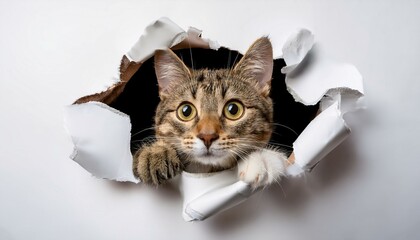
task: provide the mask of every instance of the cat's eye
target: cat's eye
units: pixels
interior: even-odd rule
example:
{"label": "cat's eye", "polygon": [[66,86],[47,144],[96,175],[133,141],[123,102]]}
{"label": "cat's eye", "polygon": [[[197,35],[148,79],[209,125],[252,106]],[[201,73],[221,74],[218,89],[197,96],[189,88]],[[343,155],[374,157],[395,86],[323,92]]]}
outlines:
{"label": "cat's eye", "polygon": [[231,101],[226,104],[223,111],[225,117],[231,120],[237,120],[243,116],[244,112],[244,107],[241,102],[235,101]]}
{"label": "cat's eye", "polygon": [[190,103],[184,103],[180,105],[177,110],[177,116],[180,120],[185,121],[189,121],[193,119],[196,115],[196,108]]}

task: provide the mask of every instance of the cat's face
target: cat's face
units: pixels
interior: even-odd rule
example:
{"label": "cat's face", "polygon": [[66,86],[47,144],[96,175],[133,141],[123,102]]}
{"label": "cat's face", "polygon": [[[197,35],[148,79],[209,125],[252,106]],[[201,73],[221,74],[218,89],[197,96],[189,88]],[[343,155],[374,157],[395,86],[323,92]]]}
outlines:
{"label": "cat's face", "polygon": [[237,157],[263,146],[268,142],[272,132],[272,102],[268,95],[269,91],[273,65],[271,44],[267,38],[261,38],[254,43],[234,69],[208,70],[189,70],[176,55],[169,50],[156,52],[155,61],[156,72],[159,84],[161,101],[158,106],[155,117],[156,131],[156,136],[174,146],[179,152],[184,154],[190,161],[205,165],[216,166],[224,168],[235,166]]}

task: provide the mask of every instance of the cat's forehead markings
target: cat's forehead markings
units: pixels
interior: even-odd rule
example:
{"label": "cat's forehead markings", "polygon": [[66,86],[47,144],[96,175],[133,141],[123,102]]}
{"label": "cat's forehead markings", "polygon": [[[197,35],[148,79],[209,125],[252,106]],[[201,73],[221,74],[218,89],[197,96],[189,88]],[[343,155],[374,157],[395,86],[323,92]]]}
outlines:
{"label": "cat's forehead markings", "polygon": [[192,70],[192,78],[193,84],[191,85],[190,92],[194,100],[199,100],[207,99],[206,101],[213,97],[220,98],[219,101],[225,99],[228,94],[229,96],[229,92],[230,86],[235,83],[227,79],[230,78],[230,74],[231,74],[230,70],[225,69],[219,70],[215,70],[201,69],[199,70]]}
{"label": "cat's forehead markings", "polygon": [[197,86],[195,85],[191,85],[190,88],[191,94],[193,99],[195,100],[196,99],[197,91]]}
{"label": "cat's forehead markings", "polygon": [[229,86],[225,84],[223,84],[222,87],[221,92],[222,98],[225,98],[226,96],[226,94],[229,88]]}
{"label": "cat's forehead markings", "polygon": [[202,82],[203,81],[205,77],[203,73],[202,71],[201,74],[200,72],[196,78],[198,82]]}

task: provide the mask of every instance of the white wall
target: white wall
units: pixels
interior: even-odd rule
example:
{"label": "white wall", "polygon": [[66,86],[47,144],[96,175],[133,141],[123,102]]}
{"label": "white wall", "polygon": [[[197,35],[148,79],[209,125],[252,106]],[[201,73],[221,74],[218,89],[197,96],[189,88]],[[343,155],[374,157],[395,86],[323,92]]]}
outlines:
{"label": "white wall", "polygon": [[[0,239],[258,239],[419,239],[420,209],[420,149],[418,141],[420,116],[419,107],[420,84],[418,74],[420,54],[420,1],[229,1],[153,1],[70,1],[0,1]],[[67,157],[72,152],[72,145],[64,130],[62,119],[63,107],[79,97],[102,88],[116,73],[120,58],[138,38],[147,24],[162,16],[167,16],[183,27],[194,26],[204,30],[204,36],[217,40],[224,46],[237,46],[243,51],[253,40],[262,35],[270,34],[277,55],[286,36],[297,27],[305,27],[314,31],[317,40],[328,50],[332,57],[355,64],[364,77],[368,109],[349,116],[348,120],[353,129],[353,134],[306,178],[306,183],[291,180],[260,193],[239,207],[201,223],[185,223],[181,216],[181,200],[177,193],[169,187],[156,190],[130,184],[119,184],[94,178]]]}

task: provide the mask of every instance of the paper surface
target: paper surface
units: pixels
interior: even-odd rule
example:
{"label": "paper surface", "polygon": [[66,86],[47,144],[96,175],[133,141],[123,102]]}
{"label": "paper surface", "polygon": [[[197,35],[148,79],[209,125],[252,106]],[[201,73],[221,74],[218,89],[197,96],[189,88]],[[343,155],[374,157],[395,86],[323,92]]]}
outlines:
{"label": "paper surface", "polygon": [[[360,99],[363,95],[362,77],[355,67],[351,65],[333,62],[321,57],[318,49],[314,50],[314,35],[308,30],[302,29],[291,35],[283,47],[283,56],[287,66],[280,70],[286,74],[286,82],[288,89],[297,101],[310,105],[320,102],[320,113],[306,128],[294,143],[295,162],[286,169],[289,176],[297,176],[310,169],[347,137],[350,131],[343,118],[344,113],[355,110],[363,106]],[[128,116],[98,101],[68,106],[65,110],[65,124],[74,145],[74,152],[71,158],[96,177],[120,181],[140,182],[132,174],[132,156],[130,150],[130,138],[131,124]],[[184,197],[183,216],[186,221],[204,220],[208,217],[238,204],[245,200],[253,194],[249,185],[238,180],[236,169],[211,174],[198,174],[182,173],[180,187]],[[142,62],[151,57],[156,49],[169,48],[180,48],[192,46],[217,49],[219,45],[214,41],[199,38],[201,31],[193,28],[186,32],[170,20],[166,18],[161,18],[147,27],[145,32],[126,55],[131,61]]]}

